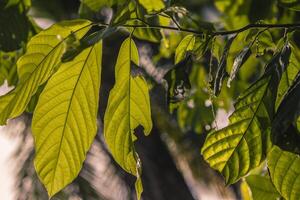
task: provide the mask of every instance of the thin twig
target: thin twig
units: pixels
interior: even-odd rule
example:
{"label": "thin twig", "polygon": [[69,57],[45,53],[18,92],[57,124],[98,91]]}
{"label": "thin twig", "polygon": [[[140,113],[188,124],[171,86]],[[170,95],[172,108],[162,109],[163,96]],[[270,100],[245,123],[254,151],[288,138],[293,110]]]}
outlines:
{"label": "thin twig", "polygon": [[[127,25],[129,24],[120,25],[120,27],[124,27],[141,28],[142,28],[163,29],[176,31],[181,32],[191,33],[197,35],[202,35],[207,34],[213,36],[222,36],[234,34],[242,32],[250,29],[259,28],[278,29],[286,28],[284,29],[291,28],[300,28],[300,23],[296,23],[292,24],[249,24],[241,28],[233,30],[227,31],[215,31],[209,32],[198,31],[190,29],[181,28],[180,30],[176,27],[165,26],[157,25],[143,24],[145,25]],[[108,26],[108,24],[100,24],[98,25],[103,25]]]}

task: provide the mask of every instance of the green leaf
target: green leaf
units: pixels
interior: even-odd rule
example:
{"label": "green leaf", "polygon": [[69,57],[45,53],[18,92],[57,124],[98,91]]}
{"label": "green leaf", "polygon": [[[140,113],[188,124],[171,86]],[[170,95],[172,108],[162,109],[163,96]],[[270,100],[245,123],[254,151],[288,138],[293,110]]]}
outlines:
{"label": "green leaf", "polygon": [[228,80],[227,82],[227,86],[230,87],[231,82],[236,76],[238,72],[241,67],[249,57],[251,54],[251,45],[247,46],[238,54],[234,60],[233,66]]}
{"label": "green leaf", "polygon": [[[159,18],[160,17],[156,16],[149,18],[145,17],[146,13],[147,15],[147,10],[142,6],[138,4],[136,4],[136,12],[132,13],[131,18],[137,18],[142,19],[142,21],[136,20],[132,22],[128,22],[128,24],[139,25],[148,25],[152,26],[159,25]],[[150,41],[151,42],[156,43],[160,43],[162,38],[162,37],[161,33],[159,29],[147,28],[136,28],[134,32],[133,33],[134,36],[142,40]],[[128,30],[133,30],[132,28]]]}
{"label": "green leaf", "polygon": [[278,0],[279,5],[280,5],[286,8],[297,11],[300,11],[300,1],[298,0]]}
{"label": "green leaf", "polygon": [[120,2],[121,3],[126,1],[124,0],[81,0],[81,3],[85,5],[95,12],[99,11],[102,7],[106,6],[110,7],[115,4]]}
{"label": "green leaf", "polygon": [[41,94],[33,116],[32,129],[35,142],[35,156],[34,165],[40,179],[45,186],[50,197],[57,193],[78,176],[87,152],[96,134],[97,126],[97,117],[101,72],[100,68],[102,57],[102,43],[100,42],[86,49],[79,54],[73,61],[62,64],[58,70],[49,80],[45,88]]}
{"label": "green leaf", "polygon": [[185,36],[179,44],[176,49],[175,54],[175,64],[177,64],[181,61],[185,59],[189,51],[192,51],[194,49],[195,41],[195,36],[191,34],[186,36]]}
{"label": "green leaf", "polygon": [[227,42],[224,48],[221,59],[220,60],[216,74],[216,76],[214,80],[213,88],[214,94],[215,95],[217,96],[220,92],[222,87],[223,80],[227,74],[226,69],[227,63],[227,59],[231,45],[234,40],[236,36],[237,35],[230,37]]}
{"label": "green leaf", "polygon": [[6,79],[9,86],[16,85],[17,81],[18,81],[17,68],[16,63],[21,54],[22,53],[17,51],[13,52],[8,52],[8,53],[0,51],[0,85],[2,85]]}
{"label": "green leaf", "polygon": [[300,61],[296,54],[294,53],[299,51],[299,49],[292,46],[292,52],[290,57],[289,66],[288,66],[286,71],[284,72],[281,80],[279,84],[276,101],[276,110],[284,97],[290,86],[292,85],[295,78],[297,74],[300,70]]}
{"label": "green leaf", "polygon": [[46,82],[60,64],[60,58],[64,52],[66,47],[65,41],[67,37],[76,32],[76,37],[82,37],[85,33],[88,26],[90,26],[90,22],[85,20],[76,20],[72,21],[67,21],[56,24],[34,36],[27,44],[27,52],[18,60],[17,65],[20,81],[16,88],[4,96],[0,96],[0,126],[6,123],[7,119],[19,116],[25,109],[31,98],[35,93],[40,85]]}
{"label": "green leaf", "polygon": [[67,62],[72,60],[84,49],[93,45],[101,40],[102,40],[114,33],[118,30],[117,27],[110,27],[102,28],[97,25],[91,27],[91,28],[80,40],[76,40],[76,38],[68,44],[66,52],[63,55],[61,59],[62,62]]}
{"label": "green leaf", "polygon": [[136,192],[139,199],[142,191],[141,179],[140,178],[141,162],[136,151],[135,152],[134,142],[137,138],[134,133],[136,128],[141,125],[143,126],[145,135],[149,134],[152,128],[151,113],[148,87],[144,78],[137,73],[133,73],[133,68],[139,65],[139,57],[137,48],[134,42],[131,38],[127,38],[123,43],[120,49],[115,69],[115,77],[116,81],[114,86],[110,93],[104,119],[104,137],[109,149],[117,163],[126,171],[136,176],[137,177],[136,186]]}
{"label": "green leaf", "polygon": [[275,187],[282,197],[288,200],[298,200],[300,196],[300,159],[298,155],[282,150],[278,146],[274,146],[268,155],[267,160],[271,179]]}
{"label": "green leaf", "polygon": [[252,197],[253,200],[273,200],[278,199],[280,198],[280,194],[277,191],[269,178],[265,176],[257,175],[251,175],[246,178],[247,185],[249,186],[249,187],[251,191]]}
{"label": "green leaf", "polygon": [[139,2],[148,12],[155,11],[159,11],[163,9],[165,7],[164,2],[163,0],[139,0]]}
{"label": "green leaf", "polygon": [[297,130],[292,124],[297,120],[300,114],[300,71],[295,79],[293,83],[290,87],[287,93],[284,97],[281,103],[273,120],[272,125],[272,139],[273,143],[281,148],[281,149],[289,151],[300,154],[300,135]]}
{"label": "green leaf", "polygon": [[287,66],[290,52],[288,44],[285,44],[283,48],[278,52],[266,66],[266,71],[262,78],[260,79],[244,92],[240,96],[237,100],[234,113],[229,118],[230,123],[227,127],[210,133],[207,137],[202,149],[202,154],[211,167],[222,173],[228,184],[234,183],[247,174],[252,169],[258,166],[263,160],[269,148],[269,132],[270,120],[274,114],[275,97],[280,78]]}

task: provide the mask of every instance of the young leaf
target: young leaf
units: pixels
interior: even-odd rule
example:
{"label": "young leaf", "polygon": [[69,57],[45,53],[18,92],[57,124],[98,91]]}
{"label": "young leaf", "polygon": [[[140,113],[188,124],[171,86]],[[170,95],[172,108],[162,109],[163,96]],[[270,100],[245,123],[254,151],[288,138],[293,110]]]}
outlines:
{"label": "young leaf", "polygon": [[246,178],[247,185],[249,186],[249,187],[251,191],[251,195],[253,200],[272,200],[279,199],[280,197],[280,195],[275,188],[271,181],[269,177],[265,176],[257,175],[251,175]]}
{"label": "young leaf", "polygon": [[35,142],[35,149],[36,153],[34,163],[35,168],[40,179],[45,186],[50,197],[54,195],[77,177],[79,173],[86,155],[95,136],[97,128],[97,117],[99,93],[101,73],[100,69],[102,57],[102,43],[100,42],[86,49],[79,54],[73,61],[62,64],[58,71],[50,78],[40,97],[34,113],[32,124],[32,129]]}
{"label": "young leaf", "polygon": [[272,123],[272,140],[274,144],[278,146],[282,149],[291,151],[295,153],[300,153],[300,143],[298,143],[300,140],[300,136],[297,132],[297,128],[293,128],[292,123],[297,120],[300,114],[300,72],[299,72],[290,88],[280,104]]}
{"label": "young leaf", "polygon": [[215,95],[217,96],[220,92],[222,87],[222,84],[223,80],[227,74],[226,69],[227,63],[227,59],[231,45],[236,36],[237,35],[230,37],[227,42],[224,48],[222,56],[219,63],[215,79],[214,80],[213,88],[214,94]]}
{"label": "young leaf", "polygon": [[175,64],[177,64],[181,61],[185,59],[189,51],[192,51],[194,47],[195,41],[195,36],[191,34],[183,38],[182,40],[177,47],[175,53]]}
{"label": "young leaf", "polygon": [[249,88],[239,97],[235,106],[235,111],[230,117],[230,124],[225,128],[210,133],[207,137],[202,149],[202,154],[207,162],[209,162],[210,166],[223,174],[228,185],[237,181],[251,170],[259,165],[263,159],[267,151],[269,144],[269,130],[270,120],[273,116],[276,91],[282,74],[287,67],[290,51],[288,44],[285,44],[281,51],[276,54],[271,61],[267,64],[266,71],[262,78],[260,79]]}
{"label": "young leaf", "polygon": [[238,55],[234,60],[233,66],[227,83],[227,87],[230,87],[231,82],[236,76],[238,72],[241,67],[249,57],[251,54],[251,46],[246,46]]}
{"label": "young leaf", "polygon": [[133,74],[132,72],[132,68],[139,65],[139,59],[137,47],[132,39],[128,38],[123,43],[120,49],[115,69],[115,77],[116,81],[114,86],[110,93],[104,119],[104,137],[109,149],[117,163],[126,171],[136,176],[137,177],[136,186],[136,191],[139,200],[142,192],[141,173],[140,175],[141,165],[141,161],[139,160],[137,152],[135,151],[134,142],[137,138],[134,133],[136,128],[139,126],[143,126],[145,135],[149,134],[152,128],[151,113],[148,87],[144,78],[137,73]]}
{"label": "young leaf", "polygon": [[277,190],[281,195],[284,199],[293,200],[298,200],[300,196],[300,159],[298,155],[282,150],[278,146],[273,146],[273,147],[269,154],[268,153],[267,161],[271,179]]}
{"label": "young leaf", "polygon": [[25,109],[31,98],[35,93],[40,85],[46,82],[60,63],[60,58],[65,50],[65,41],[67,37],[76,32],[76,36],[81,37],[85,34],[86,27],[90,26],[90,22],[85,20],[75,20],[73,21],[63,22],[53,25],[48,29],[41,32],[35,36],[28,42],[26,54],[21,57],[18,61],[17,64],[20,81],[16,88],[4,96],[0,96],[0,125],[5,124],[8,118],[13,118],[19,116]]}

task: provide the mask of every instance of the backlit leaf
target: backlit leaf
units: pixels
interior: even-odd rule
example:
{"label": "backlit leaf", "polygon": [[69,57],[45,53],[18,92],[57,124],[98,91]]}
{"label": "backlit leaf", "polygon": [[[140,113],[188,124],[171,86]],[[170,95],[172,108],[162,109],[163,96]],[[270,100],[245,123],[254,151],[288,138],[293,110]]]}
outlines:
{"label": "backlit leaf", "polygon": [[60,58],[64,52],[66,46],[65,41],[68,36],[76,33],[76,37],[82,37],[87,30],[87,27],[90,26],[90,22],[85,20],[75,20],[73,21],[63,22],[56,24],[34,36],[27,44],[27,52],[18,60],[17,65],[20,82],[16,88],[4,96],[0,96],[0,125],[5,124],[8,118],[13,118],[19,116],[25,109],[31,98],[35,93],[40,85],[46,82],[60,64]]}
{"label": "backlit leaf", "polygon": [[246,178],[247,185],[249,186],[249,187],[251,191],[251,195],[253,200],[275,200],[280,198],[280,195],[275,188],[270,179],[268,176],[256,175],[251,175]]}
{"label": "backlit leaf", "polygon": [[175,64],[177,64],[181,61],[184,60],[188,53],[188,52],[193,50],[195,42],[195,36],[191,34],[192,35],[188,35],[181,40],[183,41],[181,41],[176,49],[175,54]]}
{"label": "backlit leaf", "polygon": [[137,48],[134,42],[131,38],[127,38],[123,43],[120,49],[115,69],[115,77],[116,81],[114,86],[110,93],[107,107],[104,119],[104,137],[109,149],[117,163],[126,171],[137,177],[136,186],[136,192],[139,199],[142,192],[142,185],[140,177],[141,162],[136,151],[135,152],[134,142],[137,138],[134,133],[136,128],[139,126],[143,126],[145,135],[149,134],[152,128],[152,126],[149,93],[147,84],[143,77],[136,73],[132,74],[132,68],[139,65],[139,57]]}
{"label": "backlit leaf", "polygon": [[268,161],[268,166],[270,174],[271,179],[275,187],[282,197],[288,200],[298,200],[300,196],[300,159],[298,155],[282,150],[278,146],[273,146],[273,147],[269,154],[267,159]]}
{"label": "backlit leaf", "polygon": [[46,86],[40,96],[33,116],[32,129],[35,142],[35,156],[34,165],[39,177],[46,188],[50,197],[57,193],[78,176],[87,152],[96,134],[97,126],[97,117],[99,93],[101,73],[100,71],[102,50],[102,43],[100,42],[86,49],[79,54],[73,61],[62,64],[58,70],[49,80]]}
{"label": "backlit leaf", "polygon": [[228,126],[222,129],[210,133],[207,137],[202,149],[202,154],[211,167],[222,173],[228,184],[234,183],[247,174],[252,169],[258,166],[263,160],[269,147],[269,132],[270,120],[274,114],[274,107],[276,95],[276,91],[282,74],[287,66],[290,53],[290,49],[288,44],[285,44],[283,48],[278,52],[266,66],[266,71],[262,78],[257,81],[244,92],[240,96],[237,100],[234,113],[229,118],[230,122]]}
{"label": "backlit leaf", "polygon": [[145,9],[146,7],[146,10],[150,12],[153,11],[158,11],[164,8],[165,7],[164,2],[163,0],[139,0],[139,2]]}

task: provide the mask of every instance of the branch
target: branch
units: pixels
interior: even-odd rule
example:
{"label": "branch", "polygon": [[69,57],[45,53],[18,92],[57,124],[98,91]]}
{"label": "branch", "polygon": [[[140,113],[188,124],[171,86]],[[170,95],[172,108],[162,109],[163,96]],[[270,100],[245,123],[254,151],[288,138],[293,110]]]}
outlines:
{"label": "branch", "polygon": [[146,24],[142,25],[121,25],[121,27],[143,28],[161,29],[170,30],[181,32],[185,32],[190,33],[197,35],[202,35],[207,34],[213,36],[222,36],[227,35],[240,33],[247,30],[255,28],[261,28],[274,29],[293,28],[300,28],[300,23],[294,23],[292,24],[249,24],[241,28],[235,30],[225,31],[214,31],[210,32],[208,31],[207,33],[203,31],[199,31],[190,29],[181,28],[179,29],[176,27],[165,26],[155,25]]}

